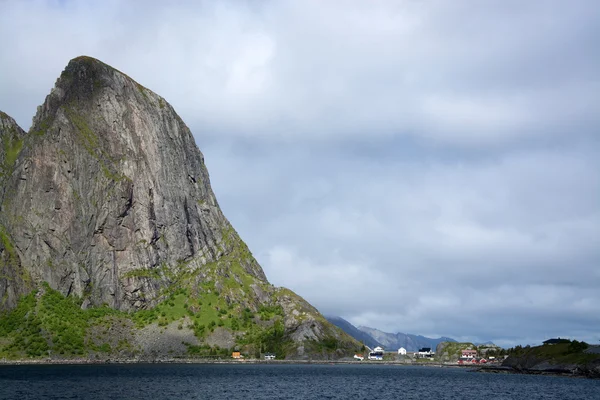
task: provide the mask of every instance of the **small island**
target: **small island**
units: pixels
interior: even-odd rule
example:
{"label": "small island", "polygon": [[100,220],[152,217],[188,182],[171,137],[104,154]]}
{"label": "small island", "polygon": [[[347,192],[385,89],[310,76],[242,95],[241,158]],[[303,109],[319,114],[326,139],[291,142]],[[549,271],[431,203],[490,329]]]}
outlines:
{"label": "small island", "polygon": [[592,345],[575,340],[557,338],[546,340],[541,346],[517,346],[509,350],[509,356],[503,361],[501,369],[496,369],[487,367],[481,369],[482,371],[497,372],[501,371],[528,374],[545,374],[575,376],[595,378],[600,378],[600,345]]}

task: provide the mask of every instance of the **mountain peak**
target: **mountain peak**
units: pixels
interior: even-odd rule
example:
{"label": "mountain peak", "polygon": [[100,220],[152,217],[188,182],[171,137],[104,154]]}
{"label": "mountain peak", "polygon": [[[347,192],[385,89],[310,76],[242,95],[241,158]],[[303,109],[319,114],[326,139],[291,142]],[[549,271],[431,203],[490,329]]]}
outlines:
{"label": "mountain peak", "polygon": [[87,56],[80,56],[70,60],[62,72],[55,85],[42,108],[46,110],[55,108],[63,103],[74,105],[86,100],[97,98],[108,89],[121,96],[138,97],[140,101],[150,100],[156,103],[160,102],[163,108],[166,101],[121,71],[97,59]]}
{"label": "mountain peak", "polygon": [[85,55],[81,55],[70,60],[68,64],[98,64],[110,67],[109,65],[93,57]]}
{"label": "mountain peak", "polygon": [[108,64],[89,56],[80,56],[70,60],[61,75],[61,78],[66,78],[69,82],[74,84],[91,83],[97,87],[102,83],[101,80],[120,78],[124,78],[132,82],[136,85],[141,85],[126,74]]}
{"label": "mountain peak", "polygon": [[0,109],[0,120],[8,119],[12,119],[11,117],[2,111]]}
{"label": "mountain peak", "polygon": [[71,59],[61,74],[59,80],[60,86],[66,86],[71,85],[80,88],[87,89],[90,84],[94,87],[98,87],[102,84],[104,80],[112,78],[117,74],[126,76],[117,69],[94,58],[86,56],[81,56]]}
{"label": "mountain peak", "polygon": [[83,66],[94,67],[101,67],[111,69],[116,69],[111,66],[93,57],[88,56],[84,55],[81,55],[70,60],[67,65],[67,69],[72,69]]}
{"label": "mountain peak", "polygon": [[[118,70],[92,57],[82,56],[70,61],[37,113],[32,127],[22,140],[18,134],[9,144],[7,156],[0,155],[3,167],[0,184],[0,311],[19,307],[19,296],[29,296],[37,287],[40,299],[47,295],[77,299],[76,309],[83,310],[107,305],[128,321],[134,314],[149,317],[135,325],[178,322],[178,330],[191,331],[191,343],[230,348],[236,343],[254,354],[269,340],[280,355],[304,356],[310,353],[355,351],[358,344],[326,321],[310,304],[290,291],[270,285],[260,265],[221,211],[211,187],[208,171],[190,130],[166,101]],[[334,348],[323,348],[319,340],[337,344]],[[185,352],[185,347],[166,351]],[[46,329],[53,335],[53,326]]]}

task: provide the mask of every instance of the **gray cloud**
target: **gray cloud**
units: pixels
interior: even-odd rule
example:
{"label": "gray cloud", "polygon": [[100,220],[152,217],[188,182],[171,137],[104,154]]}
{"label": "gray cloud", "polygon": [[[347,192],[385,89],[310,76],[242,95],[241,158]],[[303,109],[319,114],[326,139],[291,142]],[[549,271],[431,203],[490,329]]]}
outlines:
{"label": "gray cloud", "polygon": [[191,128],[206,157],[215,190],[225,212],[252,249],[273,282],[294,289],[326,313],[341,315],[353,322],[395,331],[445,335],[470,340],[494,340],[501,344],[534,343],[551,335],[571,336],[597,342],[600,310],[600,169],[599,151],[600,55],[596,45],[600,7],[595,1],[452,1],[405,1],[375,2],[181,2],[168,6],[161,2],[75,1],[7,1],[0,3],[0,34],[4,39],[0,59],[0,109],[14,116],[26,129],[34,112],[69,59],[85,53],[107,62],[168,99]]}

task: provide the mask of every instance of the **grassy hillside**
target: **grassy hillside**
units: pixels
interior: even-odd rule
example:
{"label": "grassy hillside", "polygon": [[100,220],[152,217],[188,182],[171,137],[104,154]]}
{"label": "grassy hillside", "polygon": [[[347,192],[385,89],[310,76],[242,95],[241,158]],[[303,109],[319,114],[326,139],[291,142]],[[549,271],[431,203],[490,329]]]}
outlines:
{"label": "grassy hillside", "polygon": [[[150,308],[132,312],[119,311],[107,306],[89,308],[83,307],[84,299],[73,295],[67,297],[44,282],[34,291],[20,299],[16,308],[0,314],[0,359],[43,358],[103,358],[110,357],[133,358],[230,356],[233,349],[240,351],[247,357],[260,357],[261,353],[272,352],[279,358],[297,355],[298,341],[293,335],[300,336],[306,356],[321,358],[340,357],[356,351],[361,346],[332,325],[328,329],[326,320],[315,310],[302,308],[304,301],[289,290],[272,286],[255,278],[247,272],[241,260],[249,259],[247,247],[238,239],[232,246],[233,251],[216,262],[207,264],[200,269],[190,270],[185,262],[171,268],[163,266],[153,269],[140,269],[129,272],[125,277],[133,279],[143,279],[162,288],[156,298],[146,300]],[[296,324],[301,325],[311,314],[322,327],[319,339],[307,337],[286,326],[292,314]],[[262,299],[257,293],[263,292]]]}
{"label": "grassy hillside", "polygon": [[[181,331],[189,331],[196,344],[187,343],[184,354],[171,354],[182,356],[209,356],[230,354],[228,349],[204,343],[218,327],[223,332],[228,332],[235,340],[234,346],[253,356],[262,351],[275,352],[283,357],[286,353],[286,341],[282,320],[282,310],[280,306],[262,306],[256,313],[247,308],[238,310],[231,306],[225,306],[215,292],[196,297],[191,296],[186,289],[179,289],[153,309],[128,313],[105,307],[81,309],[82,300],[72,296],[66,297],[44,284],[41,288],[21,298],[15,310],[0,314],[0,358],[12,359],[31,358],[90,358],[110,356],[133,357],[143,354],[143,348],[137,333],[152,324],[167,334],[167,326],[172,326]],[[166,353],[165,349],[157,348],[156,353]]]}
{"label": "grassy hillside", "polygon": [[590,346],[587,343],[574,340],[552,345],[545,345],[532,347],[528,346],[524,347],[518,346],[509,350],[509,358],[505,361],[505,365],[512,366],[519,366],[525,368],[531,368],[543,362],[554,365],[577,364],[585,364],[596,361],[600,361],[600,355],[587,353],[585,350]]}

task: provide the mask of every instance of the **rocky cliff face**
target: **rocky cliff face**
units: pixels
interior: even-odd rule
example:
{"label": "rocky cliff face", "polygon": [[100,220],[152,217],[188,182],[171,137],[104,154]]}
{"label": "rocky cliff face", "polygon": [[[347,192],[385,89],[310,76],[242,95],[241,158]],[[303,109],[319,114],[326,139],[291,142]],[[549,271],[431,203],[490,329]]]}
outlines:
{"label": "rocky cliff face", "polygon": [[70,62],[37,112],[30,130],[26,135],[5,113],[0,115],[0,133],[3,145],[0,151],[1,178],[0,247],[0,309],[14,309],[18,298],[43,282],[64,295],[81,298],[83,309],[107,305],[113,309],[131,313],[154,308],[178,290],[185,289],[192,300],[217,293],[220,304],[240,316],[243,310],[258,311],[261,307],[278,305],[283,309],[286,335],[297,343],[296,353],[303,353],[303,341],[335,336],[347,344],[355,344],[323,319],[317,311],[293,293],[271,287],[261,268],[221,211],[211,187],[203,156],[197,147],[190,131],[173,109],[164,99],[117,70],[93,58],[79,57]]}
{"label": "rocky cliff face", "polygon": [[[86,294],[92,305],[108,304],[122,310],[142,307],[150,299],[156,299],[158,286],[146,279],[122,277],[133,271],[187,263],[189,269],[195,269],[231,253],[232,249],[225,246],[226,240],[240,241],[219,208],[212,190],[202,156],[189,130],[166,101],[118,71],[93,59],[82,57],[70,62],[35,117],[32,130],[9,179],[2,214],[12,217],[3,221],[25,266],[37,280],[44,280],[64,293]],[[246,271],[259,282],[265,282],[265,276],[253,258],[249,257],[241,261]]]}
{"label": "rocky cliff face", "polygon": [[[21,260],[13,245],[9,235],[4,226],[0,225],[0,310],[4,307],[15,305],[20,296],[32,290],[33,286],[28,273],[21,264]],[[5,183],[12,177],[16,162],[23,145],[25,133],[16,123],[11,117],[0,111],[0,200],[4,201],[6,189]],[[9,218],[1,207],[0,210],[0,220]]]}

